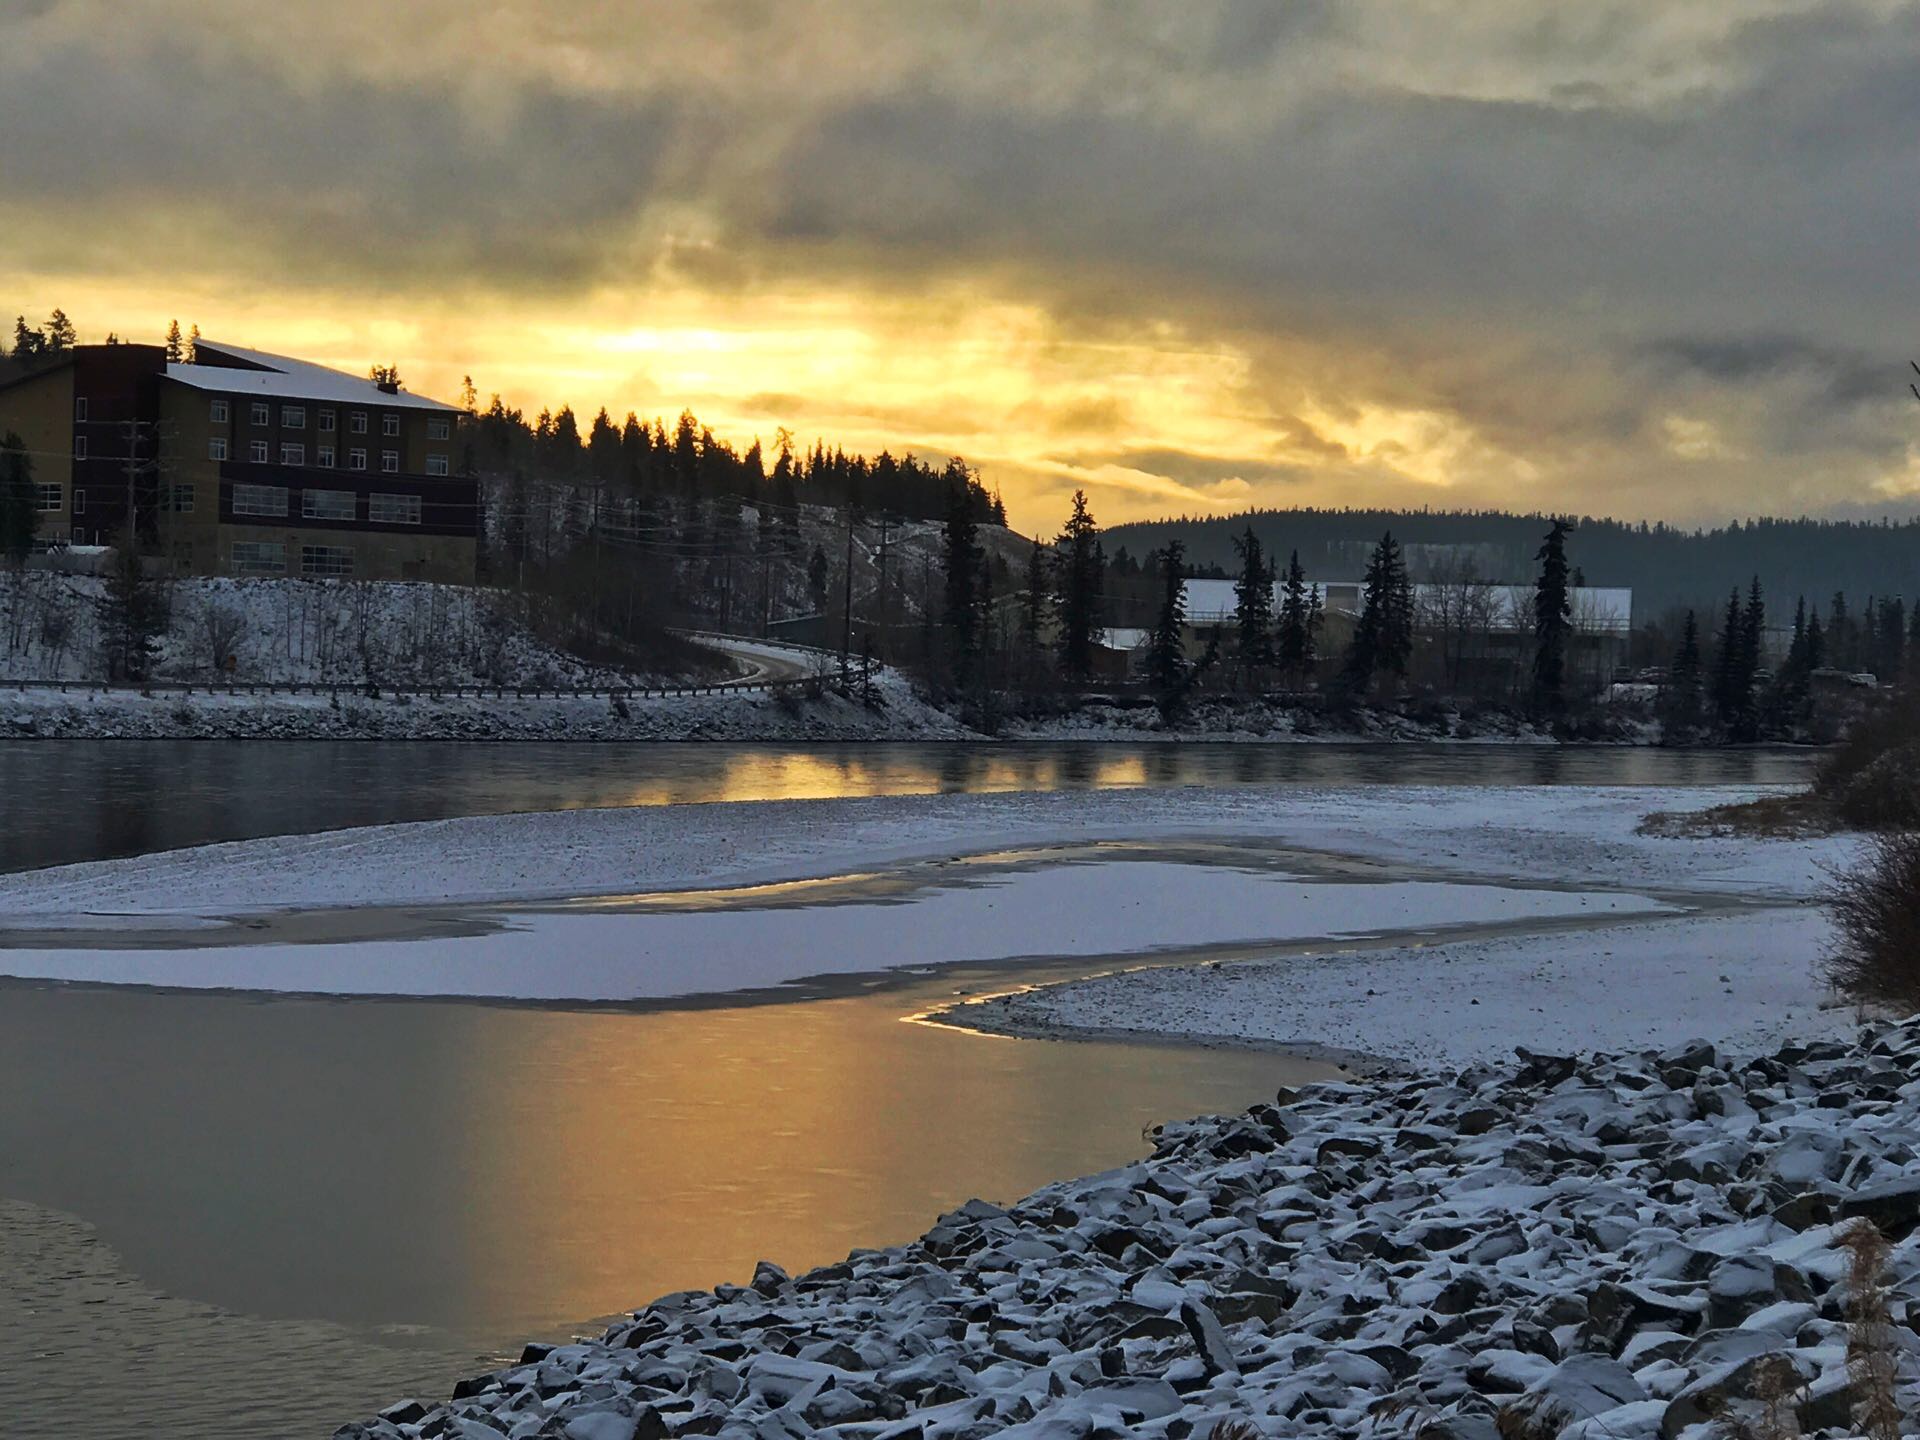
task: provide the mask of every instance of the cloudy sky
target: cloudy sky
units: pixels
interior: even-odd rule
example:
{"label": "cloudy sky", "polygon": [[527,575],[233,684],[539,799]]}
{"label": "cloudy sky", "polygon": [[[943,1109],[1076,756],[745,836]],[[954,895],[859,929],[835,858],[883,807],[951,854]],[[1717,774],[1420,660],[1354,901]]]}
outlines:
{"label": "cloudy sky", "polygon": [[1920,409],[1906,389],[1920,254],[1920,6],[1881,0],[1181,0],[1157,4],[1088,0],[647,0],[0,0],[0,306],[37,316],[63,305],[89,338],[156,338],[172,315],[230,341],[299,352],[353,369],[396,358],[412,388],[451,395],[465,372],[515,405],[699,415],[728,436],[823,435],[862,448],[963,454],[1003,487],[1016,525],[1052,528],[1076,486],[1104,520],[1294,504],[1505,505],[1699,521],[1763,512],[1910,513],[1920,506]]}

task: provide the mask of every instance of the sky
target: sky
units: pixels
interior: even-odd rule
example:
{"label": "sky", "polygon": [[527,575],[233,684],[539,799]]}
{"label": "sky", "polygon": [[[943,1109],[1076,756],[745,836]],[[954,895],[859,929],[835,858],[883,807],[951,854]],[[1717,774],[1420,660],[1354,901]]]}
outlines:
{"label": "sky", "polygon": [[394,360],[411,389],[453,398],[464,375],[512,405],[674,416],[685,406],[729,439],[824,436],[854,449],[963,455],[1003,492],[1017,528],[1053,530],[1079,487],[1102,522],[1298,505],[1501,506],[1701,523],[1761,513],[1910,514],[1920,509],[1920,405],[1908,391],[1920,235],[1920,5],[1884,0],[1179,0],[707,0],[329,0],[0,0],[0,307],[37,319],[60,305],[88,339],[157,339],[174,316],[213,337],[354,369]]}

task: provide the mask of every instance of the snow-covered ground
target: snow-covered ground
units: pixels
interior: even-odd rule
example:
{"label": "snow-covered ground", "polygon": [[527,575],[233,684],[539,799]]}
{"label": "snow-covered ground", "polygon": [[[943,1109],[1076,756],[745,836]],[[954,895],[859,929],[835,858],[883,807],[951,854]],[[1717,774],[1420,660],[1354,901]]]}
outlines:
{"label": "snow-covered ground", "polygon": [[176,987],[373,995],[504,997],[556,1001],[627,1001],[764,988],[805,978],[934,964],[1044,957],[1130,955],[1219,945],[1268,944],[1362,932],[1660,912],[1669,908],[1644,897],[1431,882],[1321,883],[1282,873],[1150,860],[1120,860],[994,872],[906,897],[766,908],[714,909],[517,915],[495,933],[154,949],[0,949],[0,975]]}
{"label": "snow-covered ground", "polygon": [[624,698],[535,696],[339,695],[197,692],[9,690],[0,679],[0,737],[171,739],[223,738],[242,739],[599,740],[850,741],[976,738],[953,718],[918,698],[903,678],[890,670],[875,675],[875,705],[857,693],[745,692]]}
{"label": "snow-covered ground", "polygon": [[1240,838],[1521,882],[1659,890],[1663,887],[1790,898],[1809,897],[1825,882],[1823,866],[1846,860],[1857,844],[1844,836],[1777,840],[1648,836],[1635,830],[1646,813],[1703,808],[1763,793],[1750,787],[1249,787],[895,796],[578,810],[469,818],[254,840],[0,876],[0,914],[56,915],[89,911],[224,914],[271,908],[494,902],[777,882],[834,875],[901,862],[1040,845]]}
{"label": "snow-covered ground", "polygon": [[[891,797],[568,812],[448,821],[253,841],[0,878],[0,924],[16,941],[0,953],[0,973],[41,978],[339,993],[456,994],[563,1000],[641,999],[759,987],[807,977],[966,961],[1149,955],[1542,922],[1670,913],[1686,896],[1780,901],[1808,896],[1847,841],[1664,840],[1635,832],[1645,812],[1717,802],[1729,791],[1395,789]],[[1671,936],[1618,930],[1469,947],[1106,978],[963,1017],[1008,1029],[1153,1031],[1427,1056],[1475,1053],[1518,1030],[1603,1044],[1636,1043],[1663,1009],[1666,1023],[1739,1036],[1818,1002],[1811,974],[1817,921],[1779,910],[1762,922],[1704,918]],[[416,915],[316,921],[233,945],[203,945],[205,917],[369,907],[482,907],[499,922],[458,909],[422,924]],[[164,941],[97,937],[102,918],[169,931]],[[841,892],[751,888],[854,873]],[[597,908],[539,906],[560,896],[603,896]],[[909,863],[1021,850],[964,866]],[[49,945],[32,930],[71,930]]]}
{"label": "snow-covered ground", "polygon": [[[423,582],[241,578],[181,578],[167,584],[168,625],[159,642],[154,673],[159,678],[315,683],[590,685],[624,677],[626,673],[589,663],[541,640],[531,629],[522,599],[507,591]],[[0,571],[0,680],[19,678],[85,681],[103,677],[100,623],[106,583],[100,578],[41,571]]]}
{"label": "snow-covered ground", "polygon": [[1844,1036],[1856,1022],[1851,1007],[1836,1005],[1813,964],[1830,939],[1824,913],[1812,907],[1624,926],[1596,932],[1532,934],[1300,957],[1143,969],[987,999],[946,1012],[948,1020],[1000,1033],[1030,1035],[1129,1034],[1200,1042],[1319,1045],[1424,1067],[1496,1060],[1519,1046],[1559,1053],[1675,1044],[1703,1034],[1745,1051],[1772,1047],[1789,1039]]}

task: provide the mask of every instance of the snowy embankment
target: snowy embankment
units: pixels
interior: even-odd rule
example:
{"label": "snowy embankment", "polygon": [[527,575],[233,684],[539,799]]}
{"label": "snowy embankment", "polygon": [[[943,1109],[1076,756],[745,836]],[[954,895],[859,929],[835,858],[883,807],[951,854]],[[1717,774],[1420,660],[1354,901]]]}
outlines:
{"label": "snowy embankment", "polygon": [[[589,663],[540,639],[531,627],[528,600],[507,590],[426,582],[240,578],[181,578],[166,582],[166,626],[158,638],[152,674],[163,680],[412,685],[480,684],[586,686],[625,678],[625,672]],[[106,676],[101,635],[107,587],[99,577],[25,571],[0,573],[0,678],[90,682]],[[635,677],[633,683],[660,683],[661,677]]]}
{"label": "snowy embankment", "polygon": [[[1414,714],[1383,707],[1362,707],[1344,711],[1243,697],[1231,699],[1204,698],[1169,726],[1148,701],[1130,705],[1095,700],[1056,716],[1011,719],[1002,729],[1003,738],[1024,740],[1282,743],[1435,742],[1536,745],[1560,744],[1551,730],[1539,728],[1517,712],[1487,710],[1471,714],[1430,703]],[[1592,715],[1583,726],[1582,743],[1651,745],[1659,742],[1659,727],[1651,718],[1628,708]]]}
{"label": "snowy embankment", "polygon": [[[1893,1415],[1920,1404],[1902,1322],[1920,1312],[1920,1026],[1906,1025],[1846,1044],[1792,1045],[1765,1059],[1725,1058],[1709,1045],[1580,1060],[1531,1054],[1436,1081],[1311,1086],[1241,1116],[1168,1126],[1148,1161],[1046,1188],[1007,1209],[970,1201],[909,1246],[863,1252],[796,1278],[764,1262],[747,1285],[665,1297],[587,1343],[529,1346],[518,1364],[460,1382],[447,1404],[405,1401],[336,1433],[339,1440],[441,1436],[625,1440],[680,1435],[899,1437],[1210,1437],[1231,1419],[1268,1435],[1488,1440],[1516,1434],[1590,1440],[1703,1440],[1725,1433],[1860,1435],[1871,1374],[1888,1374]],[[1894,1243],[1886,1266],[1846,1248],[1864,1218]]]}
{"label": "snowy embankment", "polygon": [[0,680],[0,738],[199,739],[662,741],[792,742],[967,739],[977,737],[953,718],[919,699],[901,677],[888,671],[875,677],[875,703],[822,686],[820,694],[747,692],[642,697],[502,696],[235,694],[205,689],[186,696],[174,692],[9,690]]}

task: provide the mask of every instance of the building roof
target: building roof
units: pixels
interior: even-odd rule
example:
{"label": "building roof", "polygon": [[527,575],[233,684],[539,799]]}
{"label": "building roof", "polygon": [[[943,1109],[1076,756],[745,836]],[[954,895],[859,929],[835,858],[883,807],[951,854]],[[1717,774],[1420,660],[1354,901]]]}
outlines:
{"label": "building roof", "polygon": [[408,408],[457,413],[460,407],[401,390],[390,393],[379,388],[371,380],[293,358],[202,340],[195,353],[219,357],[215,361],[199,360],[192,364],[169,362],[166,367],[166,378],[194,388],[221,393],[362,405],[372,408]]}
{"label": "building roof", "polygon": [[[1612,587],[1574,587],[1569,590],[1572,626],[1584,632],[1625,634],[1631,629],[1632,589]],[[1183,582],[1188,623],[1211,624],[1229,622],[1237,612],[1236,581],[1213,579],[1190,579]],[[1490,620],[1497,631],[1511,631],[1531,626],[1535,591],[1531,585],[1485,585]],[[1309,589],[1319,594],[1328,611],[1356,614],[1365,594],[1363,581],[1308,582]],[[1444,604],[1447,586],[1417,584],[1412,587],[1416,609],[1436,610]],[[1282,586],[1274,584],[1274,605],[1277,613],[1281,599]]]}

